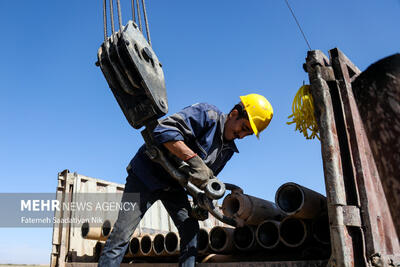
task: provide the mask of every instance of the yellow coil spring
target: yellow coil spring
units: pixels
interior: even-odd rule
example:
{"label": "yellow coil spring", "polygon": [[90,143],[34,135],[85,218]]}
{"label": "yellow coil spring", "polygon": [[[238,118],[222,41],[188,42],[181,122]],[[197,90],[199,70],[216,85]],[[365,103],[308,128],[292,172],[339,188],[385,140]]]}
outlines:
{"label": "yellow coil spring", "polygon": [[[314,104],[312,96],[310,92],[310,85],[303,85],[297,92],[292,105],[292,114],[287,118],[293,118],[291,122],[287,122],[288,125],[296,123],[295,131],[297,130],[301,132],[307,139],[313,139],[316,137],[320,140],[319,134],[319,130],[314,114]],[[311,132],[310,136],[308,131],[312,131]]]}

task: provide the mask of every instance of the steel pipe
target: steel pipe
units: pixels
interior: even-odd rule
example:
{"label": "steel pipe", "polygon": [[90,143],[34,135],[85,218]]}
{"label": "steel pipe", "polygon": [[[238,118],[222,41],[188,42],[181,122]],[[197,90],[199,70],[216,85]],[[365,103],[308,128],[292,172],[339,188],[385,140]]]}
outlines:
{"label": "steel pipe", "polygon": [[221,254],[225,253],[229,253],[234,252],[235,248],[233,240],[233,236],[234,228],[230,228],[218,226],[214,226],[211,230],[209,234],[210,244],[211,249]]}
{"label": "steel pipe", "polygon": [[152,243],[152,236],[145,234],[147,235],[143,235],[140,240],[140,254],[142,254],[144,256],[149,256],[151,255]]}
{"label": "steel pipe", "polygon": [[213,254],[209,254],[201,260],[201,263],[217,263],[234,262],[235,260],[235,258],[230,255]]}
{"label": "steel pipe", "polygon": [[173,232],[169,232],[165,237],[165,251],[166,251],[168,255],[175,255],[179,253],[179,237],[177,233]]}
{"label": "steel pipe", "polygon": [[152,254],[151,246],[152,242],[152,236],[146,234],[142,236],[136,236],[132,237],[129,243],[127,251],[125,255],[125,257],[143,257],[154,256],[154,254]]}
{"label": "steel pipe", "polygon": [[222,206],[222,210],[225,216],[230,217],[235,217],[237,222],[241,221],[241,225],[237,226],[243,226],[244,224],[253,225],[257,225],[267,219],[280,220],[285,216],[283,212],[272,202],[262,199],[237,192],[233,192],[224,198]]}
{"label": "steel pipe", "polygon": [[199,231],[197,239],[197,244],[198,254],[205,254],[210,251],[209,240],[209,233],[205,228],[201,228]]}
{"label": "steel pipe", "polygon": [[95,226],[96,227],[91,226],[88,222],[83,223],[81,229],[81,234],[82,238],[86,239],[97,240],[106,241],[109,236],[111,233],[112,228],[111,223],[109,220],[105,220],[101,227]]}
{"label": "steel pipe", "polygon": [[322,244],[326,245],[330,244],[330,236],[329,219],[327,214],[325,214],[315,219],[312,223],[312,234],[314,239],[318,242]]}
{"label": "steel pipe", "polygon": [[130,241],[128,248],[128,252],[129,256],[137,256],[139,254],[140,250],[140,237],[133,237]]}
{"label": "steel pipe", "polygon": [[234,229],[234,244],[236,248],[242,251],[256,250],[260,248],[260,247],[257,242],[255,235],[255,227],[247,225],[246,225],[242,227],[238,227]]}
{"label": "steel pipe", "polygon": [[326,212],[327,206],[326,197],[316,192],[305,187],[299,185],[295,183],[286,183],[279,187],[276,193],[275,197],[275,201],[278,206],[286,215],[298,218],[308,219],[312,219],[318,217],[321,213]]}
{"label": "steel pipe", "polygon": [[165,246],[165,236],[162,234],[158,234],[154,236],[152,246],[152,250],[154,254],[154,255],[159,256],[166,255]]}
{"label": "steel pipe", "polygon": [[280,223],[279,228],[280,239],[285,246],[293,248],[296,247],[300,247],[306,240],[308,235],[308,231],[306,223],[301,219],[291,217],[287,217]]}
{"label": "steel pipe", "polygon": [[259,245],[263,248],[268,249],[272,249],[277,248],[277,247],[280,242],[279,229],[280,222],[272,220],[267,220],[259,224],[259,225],[256,230],[256,239]]}

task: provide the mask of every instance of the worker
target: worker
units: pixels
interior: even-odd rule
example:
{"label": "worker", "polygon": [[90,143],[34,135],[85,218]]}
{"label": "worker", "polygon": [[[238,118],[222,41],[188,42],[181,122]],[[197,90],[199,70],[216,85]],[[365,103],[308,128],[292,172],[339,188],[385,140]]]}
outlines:
{"label": "worker", "polygon": [[[229,114],[224,114],[213,105],[202,103],[192,105],[160,121],[158,126],[153,130],[153,135],[160,148],[186,162],[189,166],[185,171],[190,182],[200,188],[204,188],[208,180],[218,175],[227,162],[237,150],[234,140],[243,138],[254,133],[258,138],[260,133],[268,126],[273,114],[272,107],[266,98],[256,93],[240,97],[241,101],[233,107]],[[145,144],[138,151],[127,168],[128,175],[121,202],[134,202],[136,208],[128,211],[120,210],[117,220],[100,256],[98,267],[112,267],[120,266],[131,237],[142,217],[155,201],[160,200],[171,217],[178,230],[180,238],[180,249],[179,266],[194,266],[197,252],[197,234],[199,230],[198,220],[191,213],[191,207],[185,189],[173,179],[159,164],[152,161],[147,155]]]}

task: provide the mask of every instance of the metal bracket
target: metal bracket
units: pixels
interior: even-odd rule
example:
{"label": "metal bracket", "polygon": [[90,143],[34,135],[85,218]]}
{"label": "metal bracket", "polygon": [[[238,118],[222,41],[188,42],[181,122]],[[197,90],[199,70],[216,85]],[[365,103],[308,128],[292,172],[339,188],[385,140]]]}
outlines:
{"label": "metal bracket", "polygon": [[344,206],[342,207],[343,215],[343,221],[346,226],[351,226],[360,227],[362,226],[360,213],[360,209],[356,206]]}

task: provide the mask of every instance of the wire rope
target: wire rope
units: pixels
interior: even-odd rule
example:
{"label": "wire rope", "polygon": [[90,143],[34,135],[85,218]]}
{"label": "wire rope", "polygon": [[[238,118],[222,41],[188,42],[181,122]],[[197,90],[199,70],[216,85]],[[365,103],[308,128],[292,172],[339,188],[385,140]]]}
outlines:
{"label": "wire rope", "polygon": [[122,31],[122,18],[121,9],[120,0],[117,0],[118,17],[119,25],[119,30]]}
{"label": "wire rope", "polygon": [[110,0],[110,16],[111,22],[112,34],[116,33],[115,32],[114,19],[113,3],[113,0]]}
{"label": "wire rope", "polygon": [[312,50],[310,45],[300,25],[300,24],[297,19],[288,1],[289,0],[285,0],[286,4],[288,7],[298,27],[301,32],[302,35],[310,51],[311,50]]}
{"label": "wire rope", "polygon": [[147,37],[149,45],[151,46],[151,40],[149,26],[147,16],[146,8],[145,4],[145,0],[142,0],[142,4],[144,15],[144,17],[146,28]]}
{"label": "wire rope", "polygon": [[142,25],[141,16],[140,7],[139,0],[136,1],[137,7],[138,21],[140,30],[143,32]]}
{"label": "wire rope", "polygon": [[107,15],[106,4],[106,0],[103,0],[103,19],[104,35],[104,41],[108,40],[107,39],[108,34],[107,31]]}

